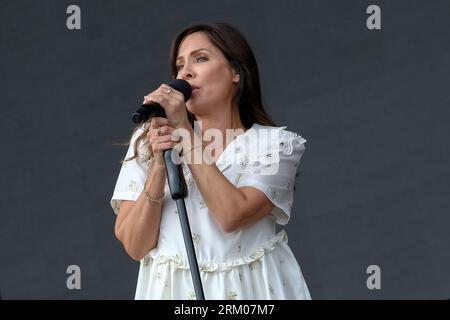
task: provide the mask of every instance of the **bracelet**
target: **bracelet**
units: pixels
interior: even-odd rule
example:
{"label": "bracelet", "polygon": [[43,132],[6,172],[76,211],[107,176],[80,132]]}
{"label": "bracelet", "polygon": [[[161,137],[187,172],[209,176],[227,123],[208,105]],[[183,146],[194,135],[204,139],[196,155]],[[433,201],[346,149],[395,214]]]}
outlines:
{"label": "bracelet", "polygon": [[157,203],[161,204],[161,200],[163,200],[165,193],[164,191],[162,196],[160,197],[162,198],[156,199],[152,199],[149,194],[147,190],[145,190],[145,195],[147,199],[151,202]]}

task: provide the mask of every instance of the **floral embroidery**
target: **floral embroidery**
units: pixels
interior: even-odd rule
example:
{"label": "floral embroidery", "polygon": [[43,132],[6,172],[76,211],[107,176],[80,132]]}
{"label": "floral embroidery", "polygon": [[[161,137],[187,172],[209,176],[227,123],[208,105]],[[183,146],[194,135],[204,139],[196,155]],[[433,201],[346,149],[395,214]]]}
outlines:
{"label": "floral embroidery", "polygon": [[192,178],[189,178],[188,180],[188,184],[189,186],[193,186],[194,184],[194,182]]}
{"label": "floral embroidery", "polygon": [[132,180],[131,180],[128,186],[128,188],[132,191],[137,192],[137,185],[136,181]]}
{"label": "floral embroidery", "polygon": [[150,260],[150,256],[148,255],[146,255],[141,261],[143,266],[147,266],[148,265]]}
{"label": "floral embroidery", "polygon": [[196,293],[195,295],[194,290],[193,292],[192,290],[188,292],[187,296],[187,300],[196,300]]}
{"label": "floral embroidery", "polygon": [[200,201],[200,209],[206,208],[207,207],[203,199]]}
{"label": "floral embroidery", "polygon": [[192,237],[194,244],[198,244],[200,242],[201,236],[199,234],[195,233],[194,234],[193,232]]}
{"label": "floral embroidery", "polygon": [[170,265],[169,263],[170,268],[177,268],[178,266],[181,262],[181,256],[178,254],[174,254],[176,255],[172,257],[166,256],[162,256],[163,260],[164,258],[169,259],[170,263]]}
{"label": "floral embroidery", "polygon": [[237,162],[239,162],[239,166],[241,167],[245,167],[247,163],[247,159],[244,157],[240,157],[239,161]]}
{"label": "floral embroidery", "polygon": [[161,278],[160,271],[159,273],[158,271],[156,277],[159,281]]}
{"label": "floral embroidery", "polygon": [[237,296],[237,293],[233,291],[230,291],[228,295],[228,300],[236,300]]}
{"label": "floral embroidery", "polygon": [[273,294],[274,296],[274,291],[271,285],[269,283],[269,290],[272,296]]}
{"label": "floral embroidery", "polygon": [[257,263],[260,261],[256,260],[258,261],[254,261],[250,263],[249,264],[250,271],[252,271],[256,270],[257,266]]}

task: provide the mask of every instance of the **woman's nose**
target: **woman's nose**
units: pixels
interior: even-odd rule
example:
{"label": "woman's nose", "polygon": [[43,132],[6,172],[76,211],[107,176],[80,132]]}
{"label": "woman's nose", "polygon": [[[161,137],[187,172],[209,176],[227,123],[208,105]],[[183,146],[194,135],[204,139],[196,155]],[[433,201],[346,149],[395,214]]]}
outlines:
{"label": "woman's nose", "polygon": [[183,80],[192,79],[194,76],[195,75],[193,71],[192,70],[187,68],[188,67],[184,67],[178,74],[178,78]]}

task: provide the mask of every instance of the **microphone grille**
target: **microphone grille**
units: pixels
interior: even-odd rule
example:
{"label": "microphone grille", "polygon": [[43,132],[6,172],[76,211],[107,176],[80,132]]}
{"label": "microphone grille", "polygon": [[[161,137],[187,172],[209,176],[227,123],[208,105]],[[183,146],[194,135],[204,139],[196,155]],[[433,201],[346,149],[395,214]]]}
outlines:
{"label": "microphone grille", "polygon": [[180,79],[175,79],[168,82],[167,85],[180,92],[183,93],[186,102],[187,101],[190,99],[190,98],[192,94],[192,89],[190,85],[187,81]]}

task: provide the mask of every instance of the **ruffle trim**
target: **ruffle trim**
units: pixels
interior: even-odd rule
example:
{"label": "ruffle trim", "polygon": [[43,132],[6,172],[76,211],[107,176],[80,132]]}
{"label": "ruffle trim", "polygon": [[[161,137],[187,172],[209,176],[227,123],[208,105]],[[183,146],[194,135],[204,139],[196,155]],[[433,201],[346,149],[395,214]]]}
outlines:
{"label": "ruffle trim", "polygon": [[[248,254],[235,259],[223,262],[198,262],[199,270],[205,272],[222,272],[231,270],[232,268],[244,265],[250,265],[261,259],[265,254],[274,250],[277,245],[283,242],[287,243],[288,242],[286,231],[282,230],[261,246],[253,250]],[[183,257],[179,254],[171,255],[159,254],[156,249],[149,252],[149,254],[141,260],[141,263],[144,267],[148,265],[151,258],[155,264],[169,264],[171,268],[189,269],[189,264],[186,258]]]}
{"label": "ruffle trim", "polygon": [[293,152],[296,145],[300,145],[306,142],[307,140],[301,136],[295,133],[286,138],[284,136],[281,141],[279,147],[280,152],[286,155],[291,155]]}

